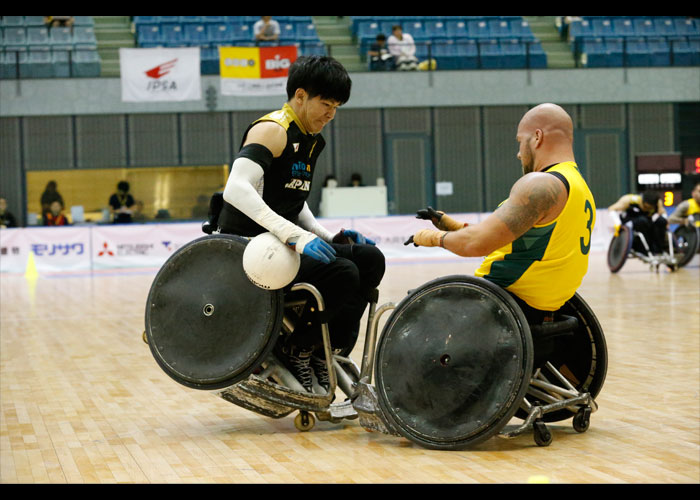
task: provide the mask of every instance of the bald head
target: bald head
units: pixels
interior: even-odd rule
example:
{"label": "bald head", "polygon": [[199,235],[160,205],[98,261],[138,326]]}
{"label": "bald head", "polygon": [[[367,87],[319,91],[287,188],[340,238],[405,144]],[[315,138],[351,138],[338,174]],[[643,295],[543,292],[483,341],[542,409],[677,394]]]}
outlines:
{"label": "bald head", "polygon": [[573,148],[573,123],[571,118],[565,110],[556,104],[546,103],[530,109],[522,118],[518,127],[517,139],[520,144],[519,158],[523,164],[524,174],[533,171],[538,171],[551,164],[566,161],[574,161]]}

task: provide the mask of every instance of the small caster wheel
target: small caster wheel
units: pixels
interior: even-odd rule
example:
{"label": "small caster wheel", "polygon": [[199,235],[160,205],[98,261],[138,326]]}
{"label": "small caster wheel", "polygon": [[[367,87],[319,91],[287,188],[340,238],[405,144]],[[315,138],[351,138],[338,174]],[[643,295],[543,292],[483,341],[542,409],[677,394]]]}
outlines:
{"label": "small caster wheel", "polygon": [[144,343],[148,344],[148,339],[146,333],[146,331],[144,331],[142,335],[142,339]]}
{"label": "small caster wheel", "polygon": [[578,410],[576,414],[573,419],[573,427],[577,432],[582,433],[587,431],[589,427],[590,423],[591,408],[587,406]]}
{"label": "small caster wheel", "polygon": [[313,415],[305,411],[301,411],[295,418],[294,423],[296,428],[300,431],[304,432],[312,429],[315,423],[315,419]]}
{"label": "small caster wheel", "polygon": [[543,421],[539,420],[534,422],[533,426],[534,434],[534,439],[537,445],[542,447],[547,446],[551,444],[553,438],[551,433]]}

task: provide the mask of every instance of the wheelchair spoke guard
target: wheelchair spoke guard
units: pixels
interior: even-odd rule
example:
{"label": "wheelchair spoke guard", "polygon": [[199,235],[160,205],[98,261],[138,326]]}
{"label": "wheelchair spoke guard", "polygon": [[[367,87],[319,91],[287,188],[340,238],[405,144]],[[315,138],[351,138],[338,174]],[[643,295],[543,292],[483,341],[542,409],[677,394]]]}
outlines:
{"label": "wheelchair spoke guard", "polygon": [[272,348],[281,328],[283,301],[282,291],[263,290],[250,282],[242,269],[242,255],[248,240],[234,235],[215,234],[196,239],[177,250],[164,264],[155,277],[149,292],[145,315],[146,333],[151,351],[158,364],[171,378],[187,387],[204,390],[215,390],[230,386],[248,377],[267,356]]}
{"label": "wheelchair spoke guard", "polygon": [[529,328],[520,308],[504,290],[483,279],[469,276],[447,276],[429,282],[414,290],[398,304],[387,321],[377,345],[375,375],[378,402],[384,416],[404,437],[425,447],[436,449],[463,449],[481,442],[496,434],[508,421],[518,408],[527,388],[532,368],[533,352]]}

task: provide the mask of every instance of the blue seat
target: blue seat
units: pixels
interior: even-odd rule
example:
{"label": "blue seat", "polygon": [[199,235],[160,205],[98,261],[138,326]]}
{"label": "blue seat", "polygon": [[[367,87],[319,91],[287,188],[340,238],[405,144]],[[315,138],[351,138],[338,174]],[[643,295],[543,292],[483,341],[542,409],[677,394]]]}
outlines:
{"label": "blue seat", "polygon": [[488,23],[484,20],[474,20],[472,21],[468,21],[467,24],[469,36],[472,38],[487,38],[491,37]]}
{"label": "blue seat", "polygon": [[7,27],[3,29],[3,45],[7,48],[14,50],[27,50],[27,34],[24,27]]}
{"label": "blue seat", "polygon": [[154,24],[144,24],[137,27],[137,42],[140,47],[146,48],[162,46],[163,44],[163,37],[160,25]]}
{"label": "blue seat", "polygon": [[661,37],[652,37],[647,39],[647,42],[650,59],[650,66],[662,67],[671,66],[670,45],[667,38],[659,36]]}
{"label": "blue seat", "polygon": [[67,27],[52,27],[49,32],[51,46],[56,50],[72,50],[74,47],[74,41],[71,28]]}
{"label": "blue seat", "polygon": [[160,23],[159,16],[133,16],[133,22],[137,32],[139,27],[143,25],[156,25]]}
{"label": "blue seat", "polygon": [[292,42],[297,40],[297,27],[296,23],[292,22],[285,22],[280,24],[280,34],[279,39],[281,43],[288,42]]}
{"label": "blue seat", "polygon": [[428,35],[426,27],[424,23],[419,21],[410,21],[402,23],[402,28],[403,32],[411,35],[416,42],[423,42],[429,40],[430,36]]}
{"label": "blue seat", "polygon": [[592,24],[588,20],[582,19],[584,20],[576,20],[571,22],[569,28],[569,37],[570,41],[574,41],[582,37],[593,37],[594,33]]}
{"label": "blue seat", "polygon": [[101,61],[98,52],[95,50],[77,50],[72,53],[72,75],[75,77],[99,77],[101,72]]}
{"label": "blue seat", "polygon": [[700,36],[691,36],[688,38],[688,42],[690,49],[692,57],[692,65],[700,65]]}
{"label": "blue seat", "polygon": [[493,39],[478,40],[478,44],[481,67],[485,69],[494,69],[502,67],[502,52],[498,40]]}
{"label": "blue seat", "polygon": [[652,19],[646,18],[639,19],[634,19],[633,23],[635,30],[635,35],[640,36],[652,36],[657,35],[656,31],[656,27]]}
{"label": "blue seat", "polygon": [[529,68],[538,69],[547,68],[547,56],[543,49],[542,44],[538,41],[526,41],[526,48],[528,61],[527,65]]}
{"label": "blue seat", "polygon": [[162,24],[161,23],[163,44],[167,47],[181,47],[186,45],[184,32],[182,26],[178,23],[166,23]]}
{"label": "blue seat", "polygon": [[2,16],[0,19],[3,27],[24,27],[25,23],[24,16]]}
{"label": "blue seat", "polygon": [[635,35],[635,29],[631,19],[625,18],[616,18],[612,20],[613,32],[614,36],[621,36],[626,37]]}
{"label": "blue seat", "polygon": [[26,27],[46,27],[46,25],[44,16],[24,16],[24,21],[23,25]]}
{"label": "blue seat", "polygon": [[528,22],[522,19],[509,20],[510,24],[510,29],[512,36],[524,41],[531,41],[535,40],[535,37]]}
{"label": "blue seat", "polygon": [[200,23],[188,23],[183,25],[184,27],[184,36],[183,38],[185,43],[191,46],[207,47],[210,42],[206,24]]}
{"label": "blue seat", "polygon": [[479,52],[476,40],[471,39],[460,38],[456,40],[455,46],[458,59],[458,69],[475,69],[479,67]]}
{"label": "blue seat", "polygon": [[217,24],[226,22],[225,17],[226,16],[201,16],[201,22],[207,24],[212,23]]}
{"label": "blue seat", "polygon": [[93,26],[75,26],[73,29],[73,36],[74,44],[75,48],[88,49],[97,49],[97,39],[94,30]]}
{"label": "blue seat", "polygon": [[234,41],[234,35],[232,25],[224,23],[212,23],[206,25],[208,42],[210,46],[228,45]]}
{"label": "blue seat", "polygon": [[18,57],[21,55],[26,58],[26,52],[20,53],[12,51],[13,52],[7,51],[9,52],[0,52],[0,79],[17,79],[17,73]]}
{"label": "blue seat", "polygon": [[684,35],[684,36],[700,34],[700,21],[693,19],[689,18],[685,19],[678,18],[674,19],[674,23],[676,30],[677,35]]}
{"label": "blue seat", "polygon": [[25,78],[51,78],[54,76],[52,60],[52,53],[48,50],[31,50],[26,53],[27,57],[20,61],[20,75]]}
{"label": "blue seat", "polygon": [[178,16],[178,20],[177,22],[183,25],[192,23],[193,24],[198,24],[202,23],[202,16]]}
{"label": "blue seat", "polygon": [[38,46],[47,47],[50,45],[49,30],[44,27],[28,27],[26,30],[26,45],[30,48],[35,48]]}
{"label": "blue seat", "polygon": [[436,61],[438,69],[447,70],[452,70],[459,69],[459,58],[455,41],[454,40],[444,39],[433,43],[431,54]]}
{"label": "blue seat", "polygon": [[158,18],[158,24],[174,24],[179,23],[180,16],[157,16]]}
{"label": "blue seat", "polygon": [[230,23],[231,28],[231,32],[233,36],[232,41],[236,42],[249,41],[253,41],[253,33],[251,28],[249,24],[241,23]]}
{"label": "blue seat", "polygon": [[66,50],[58,50],[56,51],[52,51],[52,59],[53,73],[54,77],[59,78],[67,78],[71,76],[70,71],[71,52]]}
{"label": "blue seat", "polygon": [[501,19],[494,19],[487,21],[489,36],[503,38],[512,36],[511,27],[509,21]]}
{"label": "blue seat", "polygon": [[598,37],[586,37],[581,40],[581,62],[584,67],[593,68],[608,66],[605,44],[602,38]]}
{"label": "blue seat", "polygon": [[448,34],[446,24],[443,20],[432,20],[425,23],[425,31],[428,38],[434,41],[443,40],[448,39]]}
{"label": "blue seat", "polygon": [[655,29],[656,33],[660,36],[668,37],[673,36],[677,34],[675,25],[672,18],[668,17],[654,19]]}
{"label": "blue seat", "polygon": [[454,20],[452,21],[447,21],[446,26],[447,38],[452,39],[465,38],[469,38],[469,34],[467,25],[466,21],[462,20]]}
{"label": "blue seat", "polygon": [[611,20],[606,18],[596,19],[591,20],[593,31],[594,36],[604,37],[609,36],[613,36],[614,34],[613,24]]}
{"label": "blue seat", "polygon": [[608,67],[619,67],[623,66],[624,52],[624,39],[619,37],[609,37],[604,39],[605,56]]}
{"label": "blue seat", "polygon": [[626,39],[625,58],[625,65],[632,67],[642,67],[650,65],[650,55],[646,40],[641,37],[631,37]]}
{"label": "blue seat", "polygon": [[694,64],[692,50],[687,37],[668,37],[672,58],[672,66],[690,66]]}
{"label": "blue seat", "polygon": [[321,41],[303,41],[300,48],[301,55],[307,56],[312,55],[327,55],[326,45]]}
{"label": "blue seat", "polygon": [[296,33],[297,31],[297,40],[304,41],[316,41],[320,40],[317,33],[315,25],[312,23],[298,23]]}
{"label": "blue seat", "polygon": [[504,39],[500,41],[500,49],[502,54],[501,63],[502,68],[516,69],[527,68],[527,56],[525,44],[517,39],[510,38],[508,39]]}

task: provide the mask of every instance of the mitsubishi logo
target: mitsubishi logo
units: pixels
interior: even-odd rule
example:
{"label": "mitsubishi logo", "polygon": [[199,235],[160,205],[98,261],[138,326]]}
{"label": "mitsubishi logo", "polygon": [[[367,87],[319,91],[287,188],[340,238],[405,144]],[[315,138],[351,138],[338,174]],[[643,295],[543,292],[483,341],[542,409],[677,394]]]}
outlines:
{"label": "mitsubishi logo", "polygon": [[159,65],[149,70],[145,71],[145,74],[149,77],[154,79],[158,79],[163,76],[167,75],[174,66],[178,59],[177,58]]}

